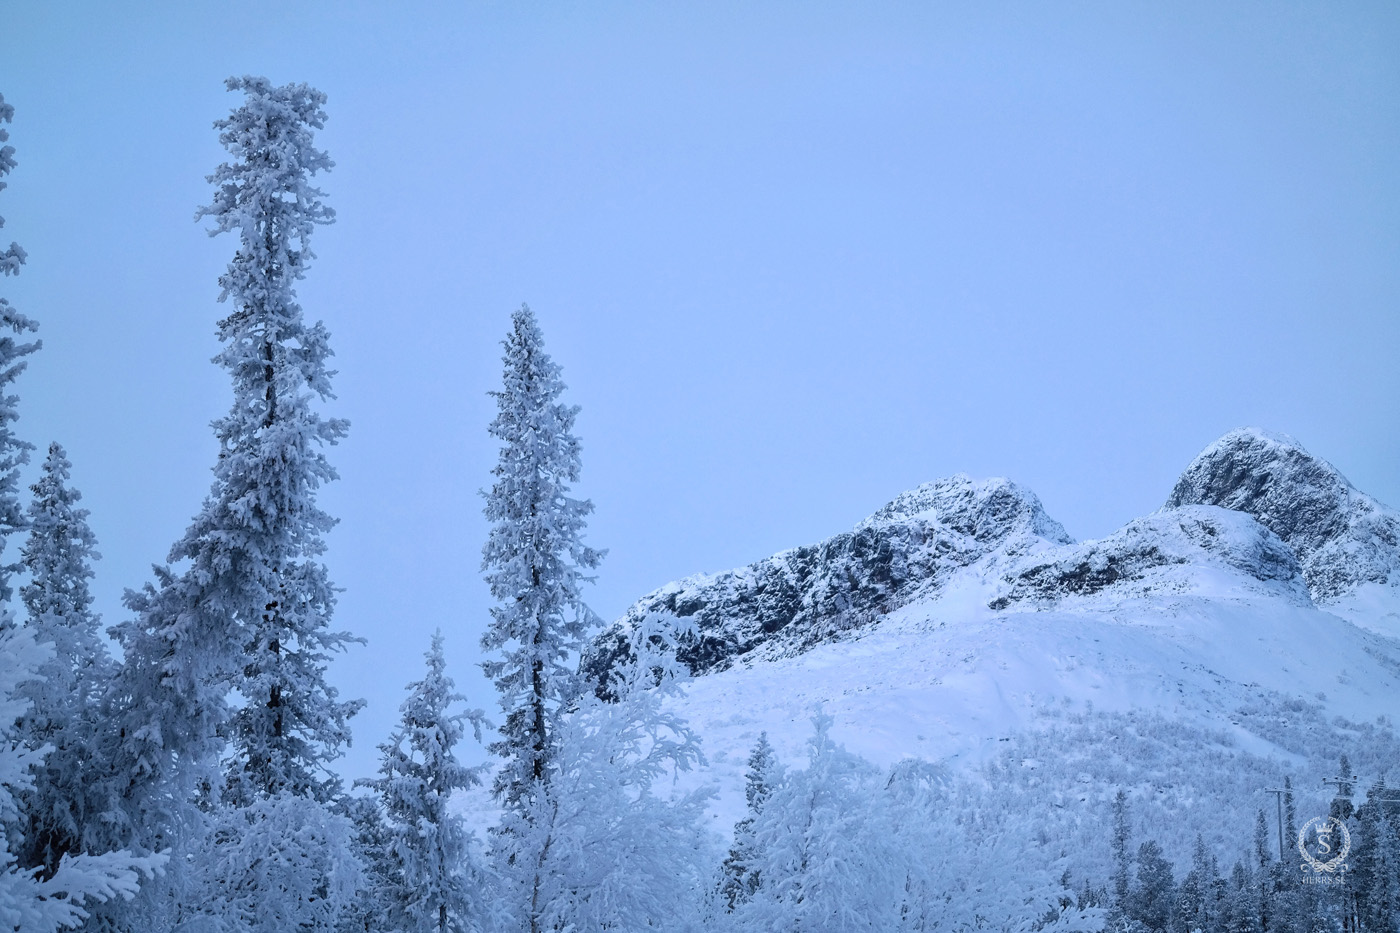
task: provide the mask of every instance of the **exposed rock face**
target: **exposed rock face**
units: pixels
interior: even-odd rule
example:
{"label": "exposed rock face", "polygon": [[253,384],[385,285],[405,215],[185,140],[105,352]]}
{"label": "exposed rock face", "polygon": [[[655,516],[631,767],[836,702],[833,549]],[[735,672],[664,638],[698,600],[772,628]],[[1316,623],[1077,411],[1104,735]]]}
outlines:
{"label": "exposed rock face", "polygon": [[1337,470],[1290,439],[1247,428],[1229,433],[1205,450],[1182,475],[1162,512],[1134,521],[1102,540],[1075,544],[1031,492],[1003,478],[977,482],[961,474],[902,494],[847,533],[724,573],[689,577],[647,594],[595,641],[583,660],[584,672],[606,691],[607,672],[626,648],[622,632],[653,612],[674,614],[695,624],[677,656],[696,674],[726,669],[740,659],[791,656],[869,625],[893,610],[918,600],[938,598],[953,577],[972,573],[974,585],[991,587],[990,609],[1047,608],[1063,600],[1082,597],[1137,598],[1193,592],[1214,598],[1261,593],[1296,604],[1337,600],[1369,582],[1400,587],[1400,514],[1355,489]]}
{"label": "exposed rock face", "polygon": [[[1008,589],[989,604],[996,610],[1024,601],[1050,605],[1068,596],[1087,596],[1111,590],[1121,595],[1139,597],[1185,591],[1200,581],[1202,570],[1214,564],[1235,579],[1304,605],[1310,602],[1301,567],[1291,549],[1281,539],[1248,515],[1211,506],[1184,506],[1135,520],[1105,539],[1064,546],[1026,560],[1003,578]],[[1190,573],[1172,569],[1187,565],[1197,568]]]}
{"label": "exposed rock face", "polygon": [[618,633],[652,612],[668,612],[694,623],[697,634],[677,654],[696,674],[726,668],[739,658],[761,649],[768,653],[796,653],[866,624],[915,598],[935,592],[950,574],[994,552],[1012,556],[1070,542],[1063,528],[1046,514],[1034,494],[1004,479],[974,481],[961,474],[904,493],[851,530],[813,546],[800,547],[727,573],[689,577],[644,596],[611,628],[600,636],[584,660],[584,672],[603,683],[624,642]]}
{"label": "exposed rock face", "polygon": [[1248,513],[1288,544],[1296,556],[1313,598],[1321,603],[1344,595],[1363,583],[1400,584],[1400,514],[1358,490],[1329,463],[1310,454],[1293,439],[1255,429],[1232,431],[1204,450],[1182,474],[1166,504],[1168,509],[1197,504],[1213,505]]}

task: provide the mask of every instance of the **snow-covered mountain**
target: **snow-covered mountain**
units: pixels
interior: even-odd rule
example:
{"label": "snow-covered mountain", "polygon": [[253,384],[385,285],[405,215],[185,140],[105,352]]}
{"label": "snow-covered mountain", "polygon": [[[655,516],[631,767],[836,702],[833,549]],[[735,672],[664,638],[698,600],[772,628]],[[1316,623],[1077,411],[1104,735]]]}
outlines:
{"label": "snow-covered mountain", "polygon": [[1048,516],[1034,494],[1004,478],[977,482],[960,474],[902,494],[851,530],[814,545],[795,548],[739,569],[715,575],[697,575],[663,587],[642,598],[599,640],[584,663],[585,671],[603,681],[623,641],[620,633],[651,613],[667,612],[694,622],[698,634],[679,655],[696,674],[724,670],[740,660],[772,659],[795,654],[864,628],[901,606],[935,597],[961,570],[988,562],[998,565],[1072,541],[1059,524]]}
{"label": "snow-covered mountain", "polygon": [[1357,624],[1400,636],[1400,596],[1400,514],[1355,488],[1334,466],[1310,454],[1294,439],[1253,429],[1232,431],[1203,451],[1181,476],[1165,505],[1169,509],[1191,504],[1214,505],[1247,513],[1284,540],[1296,555],[1315,603],[1342,613]]}
{"label": "snow-covered mountain", "polygon": [[941,764],[951,777],[981,785],[1003,807],[1040,814],[1024,823],[1026,858],[1069,856],[1081,873],[1107,877],[1107,806],[1118,788],[1128,789],[1141,833],[1155,836],[1180,864],[1199,831],[1229,864],[1247,849],[1263,790],[1292,776],[1302,819],[1325,812],[1329,792],[1321,783],[1345,752],[1364,782],[1400,765],[1400,745],[1391,728],[1400,706],[1400,616],[1400,515],[1352,487],[1335,469],[1287,438],[1244,429],[1215,442],[1186,469],[1164,508],[1099,541],[1072,542],[1029,491],[1006,480],[946,479],[903,494],[849,532],[725,573],[690,577],[647,594],[597,640],[584,666],[596,674],[612,664],[624,629],[657,610],[690,619],[697,633],[681,654],[696,675],[680,708],[705,740],[709,764],[686,781],[716,784],[715,827],[724,831],[743,812],[742,774],[748,749],[765,730],[783,759],[798,761],[816,709],[835,717],[837,739],[881,766],[915,755]]}

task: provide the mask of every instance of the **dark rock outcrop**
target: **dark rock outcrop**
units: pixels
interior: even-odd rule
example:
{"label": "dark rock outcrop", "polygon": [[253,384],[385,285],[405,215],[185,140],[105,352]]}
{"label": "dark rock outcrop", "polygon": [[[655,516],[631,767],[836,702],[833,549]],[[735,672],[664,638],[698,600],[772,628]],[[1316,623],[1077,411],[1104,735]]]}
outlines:
{"label": "dark rock outcrop", "polygon": [[811,546],[797,548],[733,571],[687,578],[647,594],[596,640],[583,660],[584,672],[600,684],[625,647],[623,631],[653,612],[669,613],[694,623],[696,633],[683,641],[677,656],[696,673],[723,669],[752,652],[797,653],[856,629],[920,596],[934,592],[950,574],[995,552],[1012,556],[1071,541],[1061,526],[1046,514],[1034,494],[1004,479],[976,481],[960,475],[905,492],[850,531]]}
{"label": "dark rock outcrop", "polygon": [[1345,595],[1362,583],[1400,584],[1400,514],[1358,490],[1331,464],[1309,453],[1294,439],[1254,429],[1232,431],[1203,451],[1182,474],[1166,504],[1167,509],[1199,504],[1216,506],[1248,513],[1283,540],[1295,553],[1313,598],[1321,603]]}

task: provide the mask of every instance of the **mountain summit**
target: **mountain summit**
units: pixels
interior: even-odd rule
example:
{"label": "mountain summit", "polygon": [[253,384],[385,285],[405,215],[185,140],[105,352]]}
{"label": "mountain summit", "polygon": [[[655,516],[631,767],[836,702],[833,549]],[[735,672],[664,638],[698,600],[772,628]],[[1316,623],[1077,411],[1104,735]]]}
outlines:
{"label": "mountain summit", "polygon": [[1283,540],[1295,553],[1313,599],[1321,605],[1352,593],[1360,584],[1400,585],[1400,514],[1355,488],[1332,464],[1311,454],[1293,438],[1250,428],[1230,432],[1205,449],[1182,474],[1166,503],[1168,510],[1189,505],[1212,505],[1247,513]]}
{"label": "mountain summit", "polygon": [[736,570],[688,577],[644,595],[615,625],[597,639],[584,661],[585,672],[602,682],[626,642],[623,632],[652,613],[669,613],[693,621],[697,631],[677,655],[695,674],[726,669],[741,658],[775,657],[801,652],[864,627],[896,608],[937,593],[958,571],[989,559],[996,563],[1072,542],[1031,491],[1005,479],[974,480],[958,474],[901,494],[849,531],[813,545],[794,548]]}

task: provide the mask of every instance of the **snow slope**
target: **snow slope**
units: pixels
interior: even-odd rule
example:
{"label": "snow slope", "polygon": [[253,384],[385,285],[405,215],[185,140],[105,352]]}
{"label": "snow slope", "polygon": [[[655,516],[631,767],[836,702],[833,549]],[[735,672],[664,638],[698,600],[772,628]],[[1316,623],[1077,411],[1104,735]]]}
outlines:
{"label": "snow slope", "polygon": [[1397,514],[1356,489],[1294,442],[1252,430],[1232,433],[1206,450],[1183,475],[1165,508],[1099,541],[1072,543],[1030,492],[1006,481],[954,477],[902,495],[847,534],[724,574],[692,577],[648,594],[596,643],[587,664],[603,671],[621,629],[654,610],[670,611],[697,622],[699,647],[686,659],[697,674],[678,706],[704,738],[709,764],[677,787],[712,781],[718,791],[712,819],[722,833],[742,815],[744,759],[760,732],[766,731],[782,759],[797,764],[816,709],[834,716],[836,738],[881,766],[914,756],[934,761],[1002,806],[1039,814],[1024,822],[1026,858],[1069,856],[1080,872],[1106,878],[1108,803],[1119,788],[1128,789],[1140,832],[1156,837],[1180,864],[1199,831],[1230,865],[1248,846],[1256,810],[1273,802],[1261,792],[1292,776],[1302,818],[1325,811],[1328,793],[1321,783],[1345,752],[1364,781],[1400,763],[1400,747],[1390,725],[1400,714],[1400,642],[1385,633],[1399,631]]}

